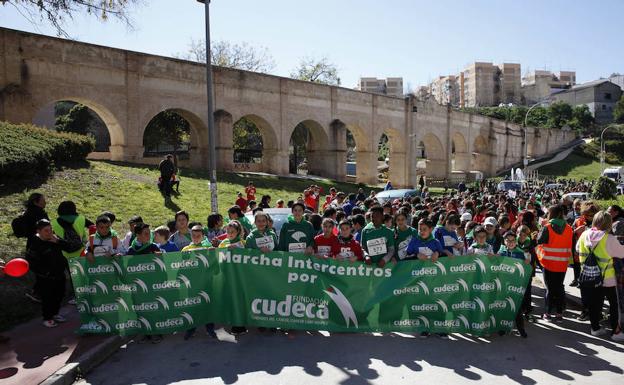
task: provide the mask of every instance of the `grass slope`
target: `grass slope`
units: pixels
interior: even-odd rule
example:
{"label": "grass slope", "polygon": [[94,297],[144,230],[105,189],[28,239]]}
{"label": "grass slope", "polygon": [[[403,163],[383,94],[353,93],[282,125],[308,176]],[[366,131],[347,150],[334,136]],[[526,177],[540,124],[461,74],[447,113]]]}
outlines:
{"label": "grass slope", "polygon": [[[601,175],[602,171],[599,161],[591,158],[584,157],[573,152],[567,157],[561,161],[540,167],[538,170],[540,175],[556,176],[561,178],[584,179],[596,179]],[[609,166],[607,163],[605,166]]]}
{"label": "grass slope", "polygon": [[[102,211],[109,210],[116,214],[119,221],[112,226],[122,235],[129,229],[126,222],[130,216],[137,214],[154,227],[170,220],[176,211],[183,209],[189,212],[191,220],[206,224],[206,219],[210,211],[210,199],[207,173],[182,169],[180,195],[172,197],[172,202],[165,207],[163,198],[155,185],[159,174],[154,167],[91,161],[81,168],[67,169],[56,172],[43,182],[28,180],[22,185],[3,186],[0,198],[0,258],[7,260],[24,254],[25,240],[13,237],[10,223],[23,209],[22,203],[34,190],[46,194],[48,204],[46,209],[51,218],[55,218],[57,205],[64,200],[73,200],[81,213],[93,221]],[[326,180],[314,180],[231,173],[218,174],[219,211],[223,214],[235,201],[237,192],[243,190],[248,181],[253,181],[257,189],[257,200],[264,194],[271,195],[273,206],[278,199],[295,200],[309,184],[321,185],[327,194],[331,185],[347,193],[357,191],[359,185]],[[30,318],[39,312],[39,307],[24,298],[23,292],[30,284],[30,278],[15,279],[7,277],[3,280],[0,292],[0,330]],[[373,187],[364,186],[367,194]]]}

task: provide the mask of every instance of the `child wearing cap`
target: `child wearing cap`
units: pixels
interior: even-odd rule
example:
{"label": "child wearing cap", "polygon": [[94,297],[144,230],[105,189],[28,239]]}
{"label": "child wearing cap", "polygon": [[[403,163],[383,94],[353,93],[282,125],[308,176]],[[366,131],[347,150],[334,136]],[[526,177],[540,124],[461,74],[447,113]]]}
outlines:
{"label": "child wearing cap", "polygon": [[495,217],[487,217],[484,222],[483,225],[487,233],[486,242],[491,245],[493,252],[497,253],[501,246],[502,242],[499,232],[497,230],[498,223]]}

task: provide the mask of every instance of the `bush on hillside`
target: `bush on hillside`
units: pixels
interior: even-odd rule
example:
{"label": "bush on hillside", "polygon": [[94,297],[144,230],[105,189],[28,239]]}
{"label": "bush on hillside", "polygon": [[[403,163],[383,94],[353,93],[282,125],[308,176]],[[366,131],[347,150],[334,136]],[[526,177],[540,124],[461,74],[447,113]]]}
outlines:
{"label": "bush on hillside", "polygon": [[597,182],[594,186],[592,192],[592,196],[594,199],[603,200],[615,199],[617,192],[617,187],[616,183],[612,180],[608,178],[604,177],[600,177]]}
{"label": "bush on hillside", "polygon": [[87,136],[70,133],[61,133],[27,124],[12,124],[5,122],[0,122],[0,183],[35,175],[47,175],[52,167],[68,162],[84,161],[89,153],[93,151],[95,144],[95,140]]}

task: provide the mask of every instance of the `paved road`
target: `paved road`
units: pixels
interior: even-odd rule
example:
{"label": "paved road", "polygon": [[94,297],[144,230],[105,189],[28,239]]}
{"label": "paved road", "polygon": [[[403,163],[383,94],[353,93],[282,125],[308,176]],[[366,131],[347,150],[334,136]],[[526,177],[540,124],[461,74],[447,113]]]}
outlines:
{"label": "paved road", "polygon": [[[166,384],[173,383],[196,384],[298,384],[397,384],[402,383],[463,384],[474,381],[501,384],[580,384],[621,385],[624,378],[624,345],[587,335],[588,325],[577,321],[573,316],[579,312],[570,309],[563,324],[535,323],[528,326],[529,339],[512,336],[482,338],[454,335],[447,341],[436,337],[422,340],[411,335],[395,334],[374,335],[356,334],[299,333],[293,339],[281,334],[252,332],[236,340],[223,330],[219,330],[219,342],[201,334],[186,343],[180,335],[169,336],[159,345],[130,343],[89,374],[78,384]],[[534,289],[534,300],[541,302],[542,289]]]}

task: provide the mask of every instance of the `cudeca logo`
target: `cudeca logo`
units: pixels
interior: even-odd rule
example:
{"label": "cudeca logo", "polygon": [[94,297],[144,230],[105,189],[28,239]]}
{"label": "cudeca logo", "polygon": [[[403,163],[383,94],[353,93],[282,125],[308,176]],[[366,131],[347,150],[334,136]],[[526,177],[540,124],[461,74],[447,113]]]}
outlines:
{"label": "cudeca logo", "polygon": [[87,333],[92,332],[90,333],[99,332],[107,332],[107,333],[111,332],[111,327],[105,320],[99,319],[89,322],[90,323],[85,323],[80,326],[80,330]]}
{"label": "cudeca logo", "polygon": [[141,328],[141,323],[137,320],[127,320],[127,321],[120,323],[115,324],[115,329],[117,330],[121,330],[134,329]]}
{"label": "cudeca logo", "polygon": [[412,270],[411,275],[414,276],[436,276],[438,272],[438,268],[434,267],[422,267],[419,269]]}
{"label": "cudeca logo", "polygon": [[455,303],[451,305],[452,310],[475,310],[477,309],[477,305],[475,302],[471,301],[460,301],[462,302]]}
{"label": "cudeca logo", "polygon": [[159,282],[152,284],[152,289],[156,290],[160,290],[177,289],[181,287],[181,283],[177,280],[169,280],[167,281]]}
{"label": "cudeca logo", "polygon": [[500,320],[501,327],[502,326],[510,328],[513,328],[514,324],[514,321],[508,320]]}
{"label": "cudeca logo", "polygon": [[192,326],[194,323],[194,318],[188,313],[184,312],[180,314],[180,317],[170,318],[163,321],[157,321],[155,324],[156,328],[162,329],[165,328],[174,328],[184,326],[186,320],[187,326]]}
{"label": "cudeca logo", "polygon": [[199,267],[199,261],[196,259],[191,259],[187,260],[184,260],[171,262],[170,267],[173,269],[184,269],[195,268]]}
{"label": "cudeca logo", "polygon": [[137,292],[139,287],[135,284],[117,284],[112,286],[113,293],[114,292],[121,292],[128,293]]}
{"label": "cudeca logo", "polygon": [[78,294],[96,294],[97,292],[97,287],[94,285],[89,285],[87,286],[80,286],[75,288],[75,292]]}
{"label": "cudeca logo", "polygon": [[131,305],[133,311],[138,312],[142,312],[157,311],[159,310],[159,306],[158,302],[154,301],[155,302],[145,302]]}
{"label": "cudeca logo", "polygon": [[152,272],[156,271],[156,264],[154,263],[139,263],[141,264],[127,266],[126,271],[129,273],[135,273]]}
{"label": "cudeca logo", "polygon": [[94,314],[101,313],[108,313],[117,312],[119,309],[119,305],[116,303],[109,303],[105,304],[102,304],[98,306],[92,306],[91,309],[91,313],[96,313]]}
{"label": "cudeca logo", "polygon": [[488,305],[488,307],[490,310],[499,309],[505,309],[507,306],[507,301],[496,300]]}
{"label": "cudeca logo", "polygon": [[[203,300],[206,304],[210,303],[210,298],[208,294],[204,291],[199,291],[198,296],[192,297],[188,297],[182,300],[174,301],[174,307],[183,307],[196,306],[201,304]],[[161,296],[156,298],[164,305],[163,301],[166,301]],[[168,309],[168,305],[164,308]]]}
{"label": "cudeca logo", "polygon": [[492,272],[501,273],[515,274],[516,270],[515,266],[511,266],[506,264],[501,264],[499,265],[492,265],[491,264],[490,269]]}
{"label": "cudeca logo", "polygon": [[101,274],[111,274],[115,273],[115,269],[113,265],[97,265],[99,266],[90,267],[89,266],[87,270],[89,274],[94,274],[92,275]]}
{"label": "cudeca logo", "polygon": [[507,287],[507,291],[514,293],[523,295],[525,292],[526,288],[519,286],[508,285]]}
{"label": "cudeca logo", "polygon": [[413,305],[411,306],[411,310],[415,312],[435,312],[439,311],[440,306],[437,304],[421,304],[419,305]]}
{"label": "cudeca logo", "polygon": [[456,283],[447,283],[442,286],[436,287],[433,290],[434,293],[450,293],[459,292],[460,290],[460,284]]}
{"label": "cudeca logo", "polygon": [[477,270],[477,265],[474,263],[465,263],[459,265],[453,266],[452,265],[449,269],[451,273],[459,273],[476,272]]}
{"label": "cudeca logo", "polygon": [[256,298],[251,303],[251,310],[253,314],[270,316],[279,315],[283,317],[290,317],[291,315],[298,318],[306,317],[312,319],[320,319],[325,320],[329,318],[329,312],[328,308],[323,300],[311,301],[307,303],[294,300],[292,295],[287,295],[284,301],[280,301],[273,299],[268,299]]}

